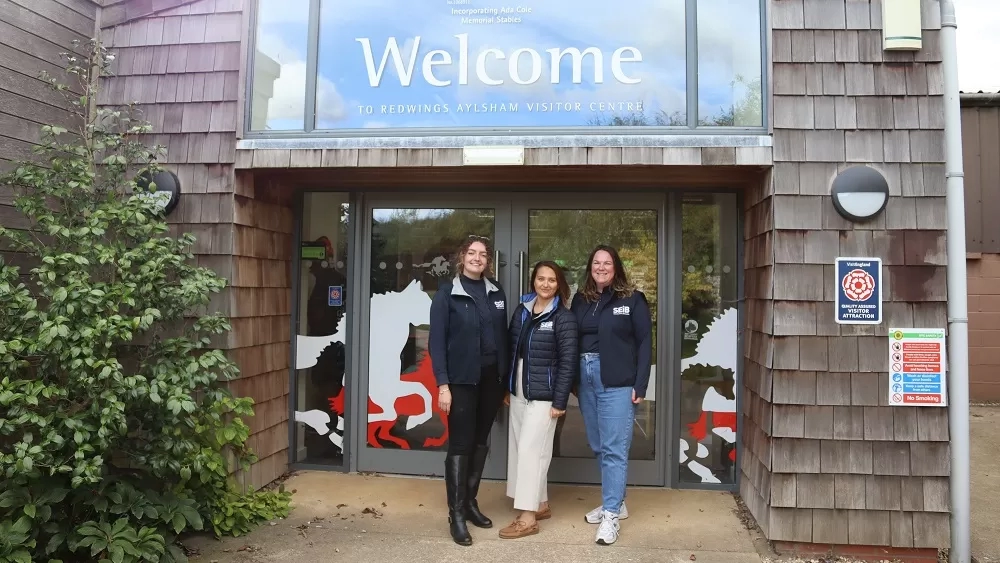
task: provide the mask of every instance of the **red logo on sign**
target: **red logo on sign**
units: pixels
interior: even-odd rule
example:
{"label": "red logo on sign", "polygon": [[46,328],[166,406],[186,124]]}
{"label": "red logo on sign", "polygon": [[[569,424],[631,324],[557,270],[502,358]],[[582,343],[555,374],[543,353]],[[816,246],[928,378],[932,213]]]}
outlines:
{"label": "red logo on sign", "polygon": [[845,276],[842,281],[842,287],[847,298],[853,301],[864,301],[868,299],[873,295],[875,288],[875,280],[870,274],[861,269],[854,269]]}
{"label": "red logo on sign", "polygon": [[942,400],[941,394],[904,394],[904,403],[921,403],[940,404]]}

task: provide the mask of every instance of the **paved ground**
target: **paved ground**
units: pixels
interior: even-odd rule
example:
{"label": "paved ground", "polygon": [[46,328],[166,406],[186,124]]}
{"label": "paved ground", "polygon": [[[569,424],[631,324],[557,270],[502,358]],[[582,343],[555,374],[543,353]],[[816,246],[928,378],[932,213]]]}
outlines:
{"label": "paved ground", "polygon": [[997,530],[996,522],[1000,515],[1000,459],[997,454],[1000,450],[1000,406],[973,406],[970,410],[971,460],[971,480],[972,490],[971,499],[972,521],[972,552],[978,563],[1000,563],[1000,534]]}
{"label": "paved ground", "polygon": [[610,548],[593,544],[596,528],[583,522],[583,514],[600,503],[597,487],[552,486],[553,519],[542,521],[540,534],[518,540],[499,540],[496,531],[514,517],[500,483],[485,483],[480,493],[481,509],[496,522],[493,530],[472,529],[475,545],[466,548],[453,543],[448,534],[443,482],[436,480],[313,472],[303,472],[287,480],[286,488],[295,489],[294,510],[288,519],[260,528],[248,537],[219,540],[201,537],[187,543],[201,552],[191,561],[227,563],[340,561],[425,562],[522,562],[552,560],[555,553],[563,562],[613,558],[617,562],[647,562],[760,563],[750,534],[739,521],[732,496],[726,493],[649,489],[629,497],[630,518],[623,521],[620,542]]}
{"label": "paved ground", "polygon": [[[622,535],[617,545],[610,548],[593,545],[594,527],[583,522],[582,514],[599,503],[599,491],[596,487],[552,486],[554,517],[541,523],[541,534],[519,540],[499,540],[496,532],[514,516],[500,483],[485,483],[480,496],[482,508],[499,525],[490,531],[471,528],[476,543],[470,547],[456,546],[448,536],[443,482],[437,480],[304,471],[290,478],[285,486],[296,491],[291,517],[260,528],[248,537],[219,541],[203,536],[187,542],[200,553],[191,559],[197,563],[233,563],[343,561],[369,561],[417,563],[480,562],[522,563],[553,560],[574,561],[615,559],[624,562],[649,562],[758,563],[772,560],[761,542],[740,523],[732,496],[714,492],[647,489],[628,498],[632,517],[622,522]],[[1000,406],[974,406],[971,410],[972,468],[972,527],[973,553],[978,563],[1000,563],[1000,536],[994,523],[1000,514],[1000,470],[996,452],[1000,451]]]}

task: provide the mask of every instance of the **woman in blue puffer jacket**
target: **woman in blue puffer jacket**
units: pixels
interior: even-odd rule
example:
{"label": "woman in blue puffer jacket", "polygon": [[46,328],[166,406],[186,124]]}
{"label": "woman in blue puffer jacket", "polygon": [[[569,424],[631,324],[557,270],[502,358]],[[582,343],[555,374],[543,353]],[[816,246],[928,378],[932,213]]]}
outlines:
{"label": "woman in blue puffer jacket", "polygon": [[504,539],[515,539],[539,533],[537,521],[552,515],[547,505],[547,475],[552,456],[553,442],[557,419],[565,414],[568,398],[579,368],[577,320],[568,308],[570,289],[562,270],[555,262],[543,261],[535,265],[532,273],[533,293],[524,296],[513,314],[510,325],[509,342],[513,343],[510,372],[507,379],[510,410],[507,495],[514,499],[514,508],[521,513],[510,525],[500,530],[499,536]]}

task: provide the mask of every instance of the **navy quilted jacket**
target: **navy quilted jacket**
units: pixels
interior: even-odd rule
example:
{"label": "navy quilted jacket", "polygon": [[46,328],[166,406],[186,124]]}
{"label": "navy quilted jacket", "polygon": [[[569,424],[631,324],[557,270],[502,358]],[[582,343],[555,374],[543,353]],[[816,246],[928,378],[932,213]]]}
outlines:
{"label": "navy quilted jacket", "polygon": [[524,296],[511,317],[509,339],[511,346],[511,363],[507,379],[508,390],[514,395],[516,387],[514,377],[517,371],[517,353],[523,341],[524,352],[523,387],[527,400],[550,401],[555,409],[566,410],[569,393],[578,376],[579,366],[579,344],[577,320],[571,311],[556,297],[545,311],[537,318],[531,318],[536,294],[532,293]]}

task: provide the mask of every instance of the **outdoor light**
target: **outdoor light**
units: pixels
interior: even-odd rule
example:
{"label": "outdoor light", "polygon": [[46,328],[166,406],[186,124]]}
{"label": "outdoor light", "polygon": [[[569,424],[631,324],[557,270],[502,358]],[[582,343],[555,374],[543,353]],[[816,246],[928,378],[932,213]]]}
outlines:
{"label": "outdoor light", "polygon": [[834,179],[831,191],[834,206],[839,214],[849,221],[860,222],[869,221],[883,211],[887,204],[889,196],[888,184],[885,178],[879,171],[867,166],[854,166],[843,171]]}
{"label": "outdoor light", "polygon": [[524,147],[520,146],[467,146],[463,148],[463,164],[479,166],[488,165],[524,165]]}
{"label": "outdoor light", "polygon": [[[150,173],[145,171],[135,178],[140,197],[151,198],[158,207],[163,216],[168,216],[177,206],[181,192],[181,186],[178,178],[171,170],[160,170],[150,178]],[[148,191],[151,183],[155,183],[156,190],[152,192]]]}

